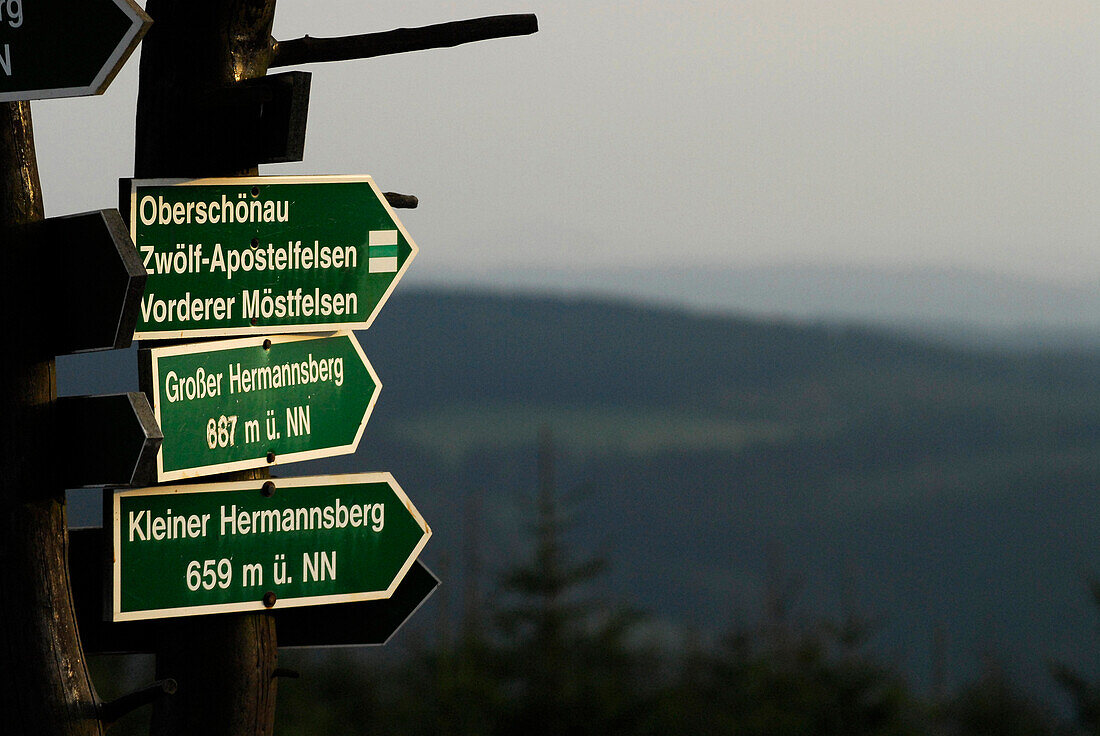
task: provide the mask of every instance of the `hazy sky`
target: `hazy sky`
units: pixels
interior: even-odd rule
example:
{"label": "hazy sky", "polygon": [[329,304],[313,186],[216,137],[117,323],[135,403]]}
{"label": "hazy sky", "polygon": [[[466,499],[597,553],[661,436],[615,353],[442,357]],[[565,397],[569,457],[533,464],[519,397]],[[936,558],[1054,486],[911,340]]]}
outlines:
{"label": "hazy sky", "polygon": [[[383,189],[417,194],[422,207],[399,214],[422,250],[409,275],[537,266],[715,267],[794,262],[957,267],[1086,283],[1100,277],[1100,5],[1093,0],[893,2],[882,0],[594,3],[589,0],[440,2],[436,1],[280,0],[275,29],[277,39],[368,32],[502,13],[533,12],[539,17],[539,34],[394,57],[302,67],[314,73],[304,162],[264,167],[263,173],[371,174]],[[36,133],[48,215],[113,206],[118,177],[132,176],[137,61],[133,58],[103,97],[35,102]]]}

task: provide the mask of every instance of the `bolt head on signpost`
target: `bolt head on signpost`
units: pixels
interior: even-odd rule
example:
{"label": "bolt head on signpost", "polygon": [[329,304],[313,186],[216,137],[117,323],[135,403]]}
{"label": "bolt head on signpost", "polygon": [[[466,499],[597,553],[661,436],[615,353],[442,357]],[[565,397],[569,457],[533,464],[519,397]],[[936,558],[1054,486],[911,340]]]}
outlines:
{"label": "bolt head on signpost", "polygon": [[7,0],[0,2],[0,102],[92,95],[103,93],[153,22],[133,0],[81,0],[77,3],[58,0],[35,0],[18,2]]}
{"label": "bolt head on signpost", "polygon": [[115,490],[107,499],[112,544],[111,607],[108,620],[124,621],[385,599],[391,596],[429,539],[431,530],[389,472]]}
{"label": "bolt head on signpost", "polygon": [[138,317],[135,340],[157,340],[330,331],[336,329],[367,329],[417,253],[417,247],[370,176],[294,176],[183,180],[132,180],[128,200],[131,235],[149,274]]}
{"label": "bolt head on signpost", "polygon": [[382,385],[352,333],[344,332],[324,337],[292,336],[255,337],[139,350],[139,381],[150,400],[164,439],[157,457],[157,480],[162,482],[355,452]]}

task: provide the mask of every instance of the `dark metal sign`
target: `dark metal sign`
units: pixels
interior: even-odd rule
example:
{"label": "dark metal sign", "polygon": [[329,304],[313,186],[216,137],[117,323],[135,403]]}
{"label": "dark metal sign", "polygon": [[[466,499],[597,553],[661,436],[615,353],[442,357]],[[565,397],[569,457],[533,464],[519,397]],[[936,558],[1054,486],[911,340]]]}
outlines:
{"label": "dark metal sign", "polygon": [[0,0],[0,102],[92,95],[103,93],[149,28],[152,21],[133,0],[82,0],[75,2],[55,0]]}

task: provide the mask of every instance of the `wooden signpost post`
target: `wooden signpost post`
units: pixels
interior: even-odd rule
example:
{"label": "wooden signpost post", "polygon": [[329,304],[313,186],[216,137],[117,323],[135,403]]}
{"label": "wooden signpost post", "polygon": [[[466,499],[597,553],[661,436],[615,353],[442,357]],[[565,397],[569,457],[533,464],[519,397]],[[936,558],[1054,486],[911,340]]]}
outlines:
{"label": "wooden signpost post", "polygon": [[[12,735],[56,733],[93,736],[101,735],[112,710],[96,699],[80,644],[66,564],[67,535],[63,477],[58,457],[55,356],[61,352],[109,348],[128,342],[124,307],[108,299],[81,306],[101,311],[87,323],[81,314],[52,335],[25,295],[46,291],[51,249],[67,248],[56,236],[58,223],[45,222],[28,99],[101,93],[150,25],[133,2],[4,2],[0,22],[0,251],[5,268],[0,271],[0,313],[4,318],[5,357],[0,368],[0,551],[0,708],[5,714],[4,731]],[[110,252],[90,243],[109,241],[112,247],[121,243],[107,216],[101,220],[104,227],[85,221],[93,261]],[[119,296],[125,305],[135,274],[124,266]],[[72,221],[59,224],[63,232],[75,225]],[[82,334],[90,326],[98,335]]]}
{"label": "wooden signpost post", "polygon": [[[417,251],[391,207],[415,205],[415,197],[381,193],[369,177],[257,177],[259,163],[302,160],[310,77],[305,71],[267,76],[268,67],[375,56],[536,32],[535,16],[503,16],[342,39],[271,40],[275,0],[146,0],[144,11],[131,0],[0,0],[0,298],[8,355],[0,364],[0,558],[0,703],[7,733],[99,734],[127,709],[155,700],[152,734],[270,734],[273,728],[278,620],[289,647],[382,643],[439,584],[416,558],[431,532],[389,474],[271,480],[265,470],[272,463],[354,450],[380,386],[351,332],[308,338],[294,333],[368,328]],[[114,210],[44,220],[28,100],[102,93],[149,28],[138,91],[136,177],[126,193],[129,228]],[[242,336],[222,344],[143,346],[143,394],[57,398],[53,379],[57,354],[127,347],[135,336],[144,341]],[[237,476],[202,485],[134,487],[108,492],[112,594],[96,601],[99,533],[76,533],[68,556],[63,487],[69,485],[141,483],[144,476],[182,478],[229,471]],[[89,651],[156,651],[159,684],[111,703],[98,702],[88,678],[73,611],[87,629]],[[48,280],[62,298],[35,312],[17,295]],[[58,462],[57,436],[80,444]],[[66,558],[71,557],[78,594],[71,587]]]}

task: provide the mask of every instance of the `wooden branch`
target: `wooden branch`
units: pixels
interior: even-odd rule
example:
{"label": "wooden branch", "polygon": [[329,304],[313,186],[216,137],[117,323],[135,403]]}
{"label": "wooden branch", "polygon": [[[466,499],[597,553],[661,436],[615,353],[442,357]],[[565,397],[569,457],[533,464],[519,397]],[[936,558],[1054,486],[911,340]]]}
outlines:
{"label": "wooden branch", "polygon": [[401,208],[406,209],[412,209],[418,207],[418,198],[414,195],[403,194],[392,192],[386,192],[382,194],[386,199],[388,204],[395,209]]}
{"label": "wooden branch", "polygon": [[99,706],[99,716],[104,725],[108,726],[115,723],[124,716],[143,706],[153,704],[158,700],[168,695],[173,695],[177,692],[178,686],[175,680],[171,678],[155,682],[146,687]]}
{"label": "wooden branch", "polygon": [[416,28],[404,28],[383,32],[332,38],[315,38],[308,36],[294,40],[273,42],[273,55],[270,67],[292,66],[301,64],[359,59],[422,50],[451,47],[467,43],[504,37],[533,34],[539,30],[535,14],[510,14],[458,21]]}

